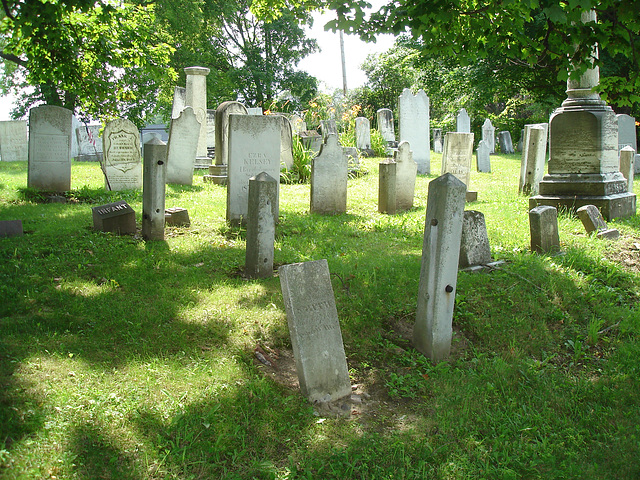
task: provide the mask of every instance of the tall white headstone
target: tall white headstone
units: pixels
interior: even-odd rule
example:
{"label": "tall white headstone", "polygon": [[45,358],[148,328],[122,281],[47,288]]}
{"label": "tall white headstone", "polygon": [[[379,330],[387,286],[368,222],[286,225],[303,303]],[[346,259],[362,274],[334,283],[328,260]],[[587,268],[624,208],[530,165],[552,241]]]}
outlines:
{"label": "tall white headstone", "polygon": [[27,125],[26,121],[21,120],[17,121],[0,121],[0,159],[3,161],[28,161]]}
{"label": "tall white headstone", "polygon": [[130,120],[120,118],[109,122],[105,127],[103,134],[104,165],[106,177],[106,188],[115,191],[133,189],[138,189],[142,187],[142,167],[140,143],[140,135],[136,126]]}
{"label": "tall white headstone", "polygon": [[207,109],[207,91],[206,78],[210,71],[210,68],[194,66],[185,68],[186,78],[186,106],[192,107],[200,126],[197,150],[197,157],[200,159],[198,163],[211,163],[207,156],[207,127],[206,123]]}
{"label": "tall white headstone", "polygon": [[534,125],[526,125],[524,131],[523,148],[519,187],[519,191],[528,195],[538,195],[539,185],[544,175],[544,171],[547,147],[547,131],[545,127],[539,124]]}
{"label": "tall white headstone", "polygon": [[465,108],[459,109],[456,119],[456,131],[459,133],[471,133],[470,118]]}
{"label": "tall white headstone", "polygon": [[407,87],[400,96],[398,105],[399,113],[399,142],[407,141],[411,146],[414,160],[418,166],[418,173],[423,174],[430,174],[430,121],[429,98],[423,90],[419,90],[417,94],[413,95]]}
{"label": "tall white headstone", "polygon": [[482,127],[482,140],[486,143],[489,148],[489,153],[494,155],[495,151],[495,128],[490,120],[491,119],[486,119]]}
{"label": "tall white headstone", "polygon": [[468,187],[470,182],[471,165],[473,154],[473,144],[474,134],[470,133],[448,132],[445,136],[442,160],[442,174],[451,173],[461,181]]}
{"label": "tall white headstone", "polygon": [[312,160],[311,175],[311,188],[310,209],[312,213],[329,214],[345,213],[347,204],[348,158],[338,140],[337,135],[331,134],[323,144],[318,155]]}
{"label": "tall white headstone", "polygon": [[355,127],[356,147],[360,150],[366,151],[371,150],[371,142],[370,127],[370,123],[368,119],[364,117],[357,117],[355,120]]}
{"label": "tall white headstone", "polygon": [[187,106],[182,111],[178,117],[171,120],[169,136],[167,161],[166,170],[166,182],[176,184],[189,185],[193,185],[193,173],[195,165],[201,125],[196,116],[195,112],[191,107]]}
{"label": "tall white headstone", "polygon": [[490,148],[485,140],[481,140],[478,144],[476,151],[476,161],[477,171],[483,173],[491,173],[490,156]]}

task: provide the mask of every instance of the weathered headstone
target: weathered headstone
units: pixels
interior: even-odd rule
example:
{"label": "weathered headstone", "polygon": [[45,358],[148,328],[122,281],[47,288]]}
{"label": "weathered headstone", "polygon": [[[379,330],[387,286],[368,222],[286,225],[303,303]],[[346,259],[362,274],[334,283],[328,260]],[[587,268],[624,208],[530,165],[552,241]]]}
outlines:
{"label": "weathered headstone", "polygon": [[186,227],[190,226],[190,220],[188,210],[184,208],[176,207],[173,207],[165,209],[165,226]]}
{"label": "weathered headstone", "polygon": [[379,175],[378,198],[378,212],[392,215],[396,213],[397,207],[397,199],[396,195],[397,191],[397,166],[396,162],[389,158],[379,163]]}
{"label": "weathered headstone", "polygon": [[27,126],[26,121],[18,120],[20,121],[0,121],[0,160],[5,161],[28,161],[28,155]]}
{"label": "weathered headstone", "polygon": [[618,152],[627,145],[637,151],[637,144],[636,129],[635,118],[625,114],[617,114],[618,126]]}
{"label": "weathered headstone", "polygon": [[515,153],[514,150],[510,132],[508,131],[503,131],[498,133],[498,138],[500,149],[503,154],[511,154]]}
{"label": "weathered headstone", "polygon": [[136,233],[136,222],[134,210],[124,201],[119,201],[95,207],[92,207],[93,229],[97,231],[112,232],[122,235]]}
{"label": "weathered headstone", "polygon": [[544,171],[547,147],[547,132],[544,127],[537,125],[525,125],[519,186],[519,191],[526,195],[538,195],[539,185],[544,175]]}
{"label": "weathered headstone", "polygon": [[286,265],[278,269],[295,361],[302,394],[311,402],[328,402],[351,394],[351,387],[333,289],[331,283],[327,260],[317,261]]}
{"label": "weathered headstone", "polygon": [[285,116],[280,116],[282,124],[281,133],[281,147],[280,166],[289,169],[293,168],[294,163],[293,152],[293,130],[290,122]]}
{"label": "weathered headstone", "polygon": [[262,107],[248,107],[247,110],[247,114],[250,115],[263,115],[263,112]]}
{"label": "weathered headstone", "polygon": [[482,126],[482,140],[486,143],[489,148],[489,153],[494,155],[495,151],[495,128],[491,123],[490,119],[486,119]]}
{"label": "weathered headstone", "polygon": [[456,131],[459,133],[471,133],[471,123],[470,118],[465,108],[461,108],[458,112],[456,119]]}
{"label": "weathered headstone", "polygon": [[329,135],[338,135],[337,125],[335,120],[330,119],[328,120],[321,120],[320,125],[321,133],[322,131],[323,143],[327,139]]}
{"label": "weathered headstone", "polygon": [[419,90],[417,94],[413,95],[409,89],[405,88],[399,98],[398,108],[399,114],[399,142],[405,141],[409,142],[413,155],[413,159],[418,166],[418,173],[423,174],[430,174],[430,121],[429,98],[423,90]]}
{"label": "weathered headstone", "polygon": [[630,146],[626,146],[621,149],[620,154],[620,171],[624,177],[627,182],[627,192],[633,192],[634,172],[635,150]]}
{"label": "weathered headstone", "polygon": [[311,174],[311,188],[310,209],[312,213],[329,214],[346,213],[347,199],[348,165],[347,157],[342,147],[339,143],[337,135],[330,135],[323,144],[318,155],[312,159]]}
{"label": "weathered headstone", "polygon": [[227,210],[226,217],[228,221],[235,223],[246,221],[248,212],[248,199],[249,179],[263,172],[274,178],[279,178],[280,168],[282,121],[280,116],[259,116],[236,114],[230,114],[229,119],[229,155],[227,195]]}
{"label": "weathered headstone", "polygon": [[491,262],[491,252],[484,215],[478,211],[469,210],[464,212],[463,217],[463,224],[461,237],[459,263],[459,268],[465,268],[478,265],[485,265]]}
{"label": "weathered headstone", "polygon": [[491,173],[490,156],[490,148],[485,140],[481,140],[478,145],[476,152],[476,164],[478,172],[487,173]]}
{"label": "weathered headstone", "polygon": [[619,231],[616,229],[609,229],[600,212],[596,206],[592,205],[586,205],[577,209],[576,213],[580,219],[588,234],[596,233],[598,238],[615,239],[619,238]]}
{"label": "weathered headstone", "polygon": [[359,156],[357,147],[343,147],[344,152],[347,157],[348,162],[348,166],[349,172],[358,171],[360,167]]}
{"label": "weathered headstone", "polygon": [[142,172],[139,131],[135,125],[127,119],[116,119],[106,124],[103,134],[103,145],[106,188],[113,191],[133,189],[139,189],[142,185]]}
{"label": "weathered headstone", "polygon": [[386,108],[382,108],[377,111],[378,130],[385,141],[390,142],[395,142],[395,133],[394,124],[393,113],[390,109]]}
{"label": "weathered headstone", "polygon": [[142,235],[145,240],[164,240],[165,218],[166,171],[167,145],[160,140],[154,138],[145,145],[144,158],[143,191]]}
{"label": "weathered headstone", "polygon": [[433,149],[435,153],[442,153],[443,149],[444,142],[443,131],[441,128],[434,128],[433,130],[432,128],[433,142]]}
{"label": "weathered headstone", "polygon": [[71,186],[71,152],[72,130],[72,112],[61,107],[46,105],[30,108],[29,117],[28,179],[28,187],[43,190],[56,191],[60,192],[70,190]]}
{"label": "weathered headstone", "polygon": [[262,172],[249,180],[248,211],[246,239],[245,271],[249,278],[266,278],[273,276],[275,230],[278,214],[277,208],[278,202],[278,181],[266,173]]}
{"label": "weathered headstone", "polygon": [[178,118],[183,109],[187,106],[187,95],[186,88],[177,86],[174,89],[171,118]]}
{"label": "weathered headstone", "polygon": [[364,117],[357,117],[355,120],[355,128],[356,148],[364,152],[372,152],[371,146],[370,123],[368,119]]}
{"label": "weathered headstone", "polygon": [[193,109],[189,105],[182,110],[178,118],[172,118],[170,128],[166,169],[166,182],[174,184],[189,185],[193,185],[193,175],[196,159],[201,125]]}
{"label": "weathered headstone", "polygon": [[229,146],[229,115],[234,114],[246,115],[247,111],[246,107],[240,103],[235,101],[228,101],[220,104],[216,110],[215,117],[215,165],[209,166],[209,179],[212,183],[219,184],[227,184]]}
{"label": "weathered headstone", "polygon": [[448,132],[445,136],[443,153],[442,158],[442,174],[451,173],[461,181],[468,187],[470,183],[471,165],[473,154],[473,144],[474,134],[470,133]]}
{"label": "weathered headstone", "polygon": [[452,174],[445,174],[429,183],[418,297],[416,320],[413,330],[413,343],[416,348],[435,363],[449,356],[452,337],[452,321],[455,296],[466,190],[466,186]]}
{"label": "weathered headstone", "polygon": [[211,156],[211,153],[215,147],[215,109],[207,109],[207,151],[209,156]]}
{"label": "weathered headstone", "polygon": [[397,165],[396,170],[396,209],[400,211],[412,209],[415,192],[415,188],[417,169],[417,164],[413,159],[413,155],[409,142],[400,142],[398,149],[394,154],[394,159]]}
{"label": "weathered headstone", "polygon": [[0,223],[0,238],[6,237],[23,236],[23,229],[22,220],[2,220]]}
{"label": "weathered headstone", "polygon": [[207,165],[212,162],[207,155],[207,126],[206,122],[207,112],[207,90],[206,77],[210,72],[210,68],[195,66],[184,68],[186,75],[186,106],[191,106],[199,124],[199,133],[196,153],[197,163],[203,165]]}
{"label": "weathered headstone", "polygon": [[94,162],[99,162],[103,160],[103,145],[100,133],[101,125],[89,125],[83,124],[75,130],[78,144],[78,154],[75,159],[78,161]]}
{"label": "weathered headstone", "polygon": [[557,215],[557,208],[550,206],[542,205],[529,210],[529,217],[531,241],[531,251],[539,253],[554,253],[558,252],[560,248]]}

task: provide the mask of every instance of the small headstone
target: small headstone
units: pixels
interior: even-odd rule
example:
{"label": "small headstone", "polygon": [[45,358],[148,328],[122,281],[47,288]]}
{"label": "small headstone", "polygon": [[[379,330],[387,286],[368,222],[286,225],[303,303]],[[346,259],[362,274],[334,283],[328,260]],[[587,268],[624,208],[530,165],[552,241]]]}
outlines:
{"label": "small headstone", "polygon": [[116,202],[92,208],[93,225],[94,231],[113,232],[122,235],[136,233],[136,222],[134,210],[124,201]]}
{"label": "small headstone", "polygon": [[442,153],[443,149],[444,139],[443,134],[443,130],[440,128],[433,128],[432,131],[433,141],[432,139],[433,145],[433,149],[435,153]]}
{"label": "small headstone", "polygon": [[554,253],[558,252],[560,248],[557,215],[557,208],[550,206],[541,205],[534,208],[529,211],[529,217],[531,241],[531,251],[539,253]]}
{"label": "small headstone", "polygon": [[108,190],[116,191],[134,189],[139,189],[142,185],[142,171],[140,145],[140,135],[136,126],[129,120],[120,118],[109,122],[105,127],[103,134],[103,141],[104,163],[106,178],[105,183]]}
{"label": "small headstone", "polygon": [[360,166],[358,150],[356,147],[343,147],[344,152],[347,157],[348,162],[348,166],[349,172],[355,172],[359,170]]}
{"label": "small headstone", "polygon": [[413,155],[409,142],[401,142],[396,152],[394,152],[394,159],[396,163],[396,210],[401,211],[412,209],[415,192],[415,187],[417,171],[417,164],[413,159]]}
{"label": "small headstone", "polygon": [[306,130],[308,131],[303,131],[298,134],[303,145],[305,149],[318,153],[322,145],[323,141],[323,137],[317,131],[313,130]]}
{"label": "small headstone", "polygon": [[370,123],[368,119],[364,117],[357,117],[355,120],[355,126],[356,148],[364,152],[372,152],[371,146]]}
{"label": "small headstone", "polygon": [[286,265],[278,269],[298,376],[302,394],[311,402],[326,402],[333,401],[351,394],[351,387],[335,300],[327,261],[323,260]]}
{"label": "small headstone", "polygon": [[311,174],[311,182],[310,209],[311,213],[328,214],[346,213],[347,199],[348,163],[346,154],[338,141],[337,135],[329,135],[316,157],[312,159]]}
{"label": "small headstone", "polygon": [[281,135],[281,145],[280,166],[289,169],[293,168],[294,163],[293,152],[293,129],[289,120],[285,116],[280,116],[282,124]]}
{"label": "small headstone", "polygon": [[72,119],[73,115],[71,111],[60,107],[47,105],[30,108],[29,118],[28,183],[28,187],[40,190],[62,192],[71,189],[71,154],[72,132]]}
{"label": "small headstone", "polygon": [[442,158],[442,174],[451,173],[469,187],[471,170],[471,163],[473,155],[473,144],[474,134],[470,133],[448,132],[445,136],[444,146]]}
{"label": "small headstone", "polygon": [[587,233],[590,234],[595,233],[599,238],[614,239],[619,238],[619,231],[616,229],[609,229],[598,208],[594,205],[585,205],[576,210],[577,214],[583,224]]}
{"label": "small headstone", "polygon": [[183,109],[187,106],[187,99],[186,88],[177,86],[175,86],[174,89],[171,118],[178,118]]}
{"label": "small headstone", "polygon": [[449,357],[452,337],[452,321],[456,288],[466,189],[466,185],[452,175],[447,173],[429,183],[418,297],[416,320],[413,330],[413,345],[433,362],[438,362]]}
{"label": "small headstone", "polygon": [[524,146],[524,140],[525,130],[524,127],[521,131],[520,136],[518,142],[516,146],[516,151],[521,152],[523,151]]}
{"label": "small headstone", "polygon": [[163,141],[154,138],[145,145],[144,158],[143,189],[142,234],[144,240],[164,240],[165,218],[166,171],[167,146]]}
{"label": "small headstone", "polygon": [[190,226],[190,220],[188,210],[184,208],[176,207],[165,209],[165,226],[186,227]]}
{"label": "small headstone", "polygon": [[377,111],[378,130],[385,141],[390,142],[395,142],[395,133],[394,124],[393,113],[390,109],[386,108],[382,108]]}
{"label": "small headstone", "polygon": [[23,236],[23,229],[22,220],[2,220],[0,223],[0,238],[5,237]]}
{"label": "small headstone", "polygon": [[498,133],[498,138],[500,149],[503,154],[511,154],[515,153],[513,147],[510,131],[503,131]]}
{"label": "small headstone", "polygon": [[463,108],[459,110],[456,119],[456,131],[459,133],[471,133],[470,118],[466,110]]}
{"label": "small headstone", "polygon": [[491,123],[490,119],[486,119],[482,127],[482,140],[486,143],[489,148],[489,153],[494,155],[495,151],[495,128]]}
{"label": "small headstone", "polygon": [[0,160],[5,161],[28,161],[28,155],[27,125],[26,121],[0,121]]}
{"label": "small headstone", "polygon": [[635,158],[635,150],[630,146],[624,146],[620,151],[620,170],[623,175],[627,181],[627,191],[631,193],[633,190],[634,173],[635,165],[634,166]]}
{"label": "small headstone", "polygon": [[410,144],[413,155],[413,159],[418,166],[418,173],[423,174],[430,174],[430,109],[429,98],[423,90],[419,90],[417,94],[413,95],[410,89],[405,88],[399,98],[398,106],[399,116],[399,142],[407,141]]}
{"label": "small headstone", "polygon": [[278,217],[277,207],[278,203],[278,181],[266,173],[262,172],[249,180],[248,211],[246,238],[245,270],[248,277],[253,278],[267,278],[273,276],[275,228]]}
{"label": "small headstone", "polygon": [[335,120],[331,119],[329,120],[322,120],[320,123],[320,127],[322,134],[323,141],[326,141],[329,135],[338,135],[337,125]]}
{"label": "small headstone", "polygon": [[477,171],[483,173],[491,173],[490,158],[490,148],[485,140],[481,140],[478,145],[476,152],[476,159]]}
{"label": "small headstone", "polygon": [[491,262],[491,253],[484,215],[480,212],[470,210],[463,213],[463,223],[460,247],[459,268],[466,268],[478,265],[485,265]]}
{"label": "small headstone", "polygon": [[634,173],[636,174],[640,174],[640,154],[636,154],[635,157],[635,164]]}
{"label": "small headstone", "polygon": [[307,130],[307,126],[305,121],[298,115],[294,114],[289,118],[292,128],[292,129],[293,134],[298,134],[303,131]]}
{"label": "small headstone", "polygon": [[103,161],[103,144],[100,135],[101,125],[84,125],[84,124],[76,129],[76,134],[78,146],[78,154],[76,157],[76,161],[97,162]]}
{"label": "small headstone", "polygon": [[397,206],[396,190],[397,184],[397,171],[396,173],[397,164],[391,159],[387,159],[379,163],[379,177],[378,200],[378,213],[395,214]]}
{"label": "small headstone", "polygon": [[544,171],[547,147],[547,132],[544,127],[537,125],[526,125],[524,131],[524,136],[522,154],[519,188],[520,192],[526,195],[537,195],[539,190],[539,185],[544,175]]}
{"label": "small headstone", "polygon": [[249,179],[263,172],[274,178],[279,178],[280,170],[282,123],[281,117],[270,115],[257,116],[251,115],[231,114],[229,118],[229,155],[227,197],[227,220],[234,223],[246,221],[248,212],[248,199]]}
{"label": "small headstone", "polygon": [[166,169],[166,182],[172,184],[193,185],[193,178],[194,167],[196,160],[201,125],[198,120],[194,111],[189,105],[182,110],[178,118],[172,118],[170,128]]}

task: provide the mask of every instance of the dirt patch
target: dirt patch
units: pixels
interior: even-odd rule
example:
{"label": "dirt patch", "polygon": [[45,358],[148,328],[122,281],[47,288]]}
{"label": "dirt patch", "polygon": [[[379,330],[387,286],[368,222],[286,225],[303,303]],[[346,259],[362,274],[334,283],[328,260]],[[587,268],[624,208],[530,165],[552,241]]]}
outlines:
{"label": "dirt patch", "polygon": [[623,236],[616,241],[612,241],[606,252],[606,256],[609,260],[618,264],[625,268],[630,270],[636,273],[640,273],[640,238],[631,236]]}

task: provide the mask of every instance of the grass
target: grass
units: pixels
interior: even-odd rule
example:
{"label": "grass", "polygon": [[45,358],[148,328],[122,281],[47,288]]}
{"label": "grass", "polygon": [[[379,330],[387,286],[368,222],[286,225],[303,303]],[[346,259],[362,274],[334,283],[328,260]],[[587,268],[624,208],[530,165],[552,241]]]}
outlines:
{"label": "grass", "polygon": [[[586,236],[579,220],[563,214],[559,218],[563,256],[542,256],[529,253],[527,198],[518,195],[519,156],[492,156],[492,174],[472,172],[471,189],[479,190],[479,201],[466,207],[484,212],[494,259],[506,260],[500,269],[481,274],[459,273],[454,321],[452,359],[434,366],[412,348],[408,339],[415,312],[428,182],[437,175],[418,176],[414,210],[391,216],[377,213],[377,159],[362,159],[368,174],[349,180],[348,213],[331,217],[309,214],[309,185],[281,185],[280,220],[277,230],[275,261],[282,264],[326,258],[330,266],[352,382],[371,396],[349,419],[321,416],[279,374],[255,361],[253,351],[257,344],[287,355],[290,343],[278,278],[247,280],[243,277],[245,231],[225,224],[225,188],[195,179],[193,187],[168,185],[166,207],[187,207],[192,223],[190,228],[166,228],[166,241],[145,243],[138,237],[93,232],[90,206],[124,199],[136,210],[140,226],[141,192],[105,192],[98,164],[73,163],[69,203],[41,203],[26,187],[26,163],[0,163],[0,220],[22,219],[26,235],[0,241],[0,477],[10,479],[319,479],[632,478],[640,477],[640,248],[640,219],[635,217],[609,222],[623,234],[617,243]],[[432,172],[439,172],[440,156],[432,153]]]}

